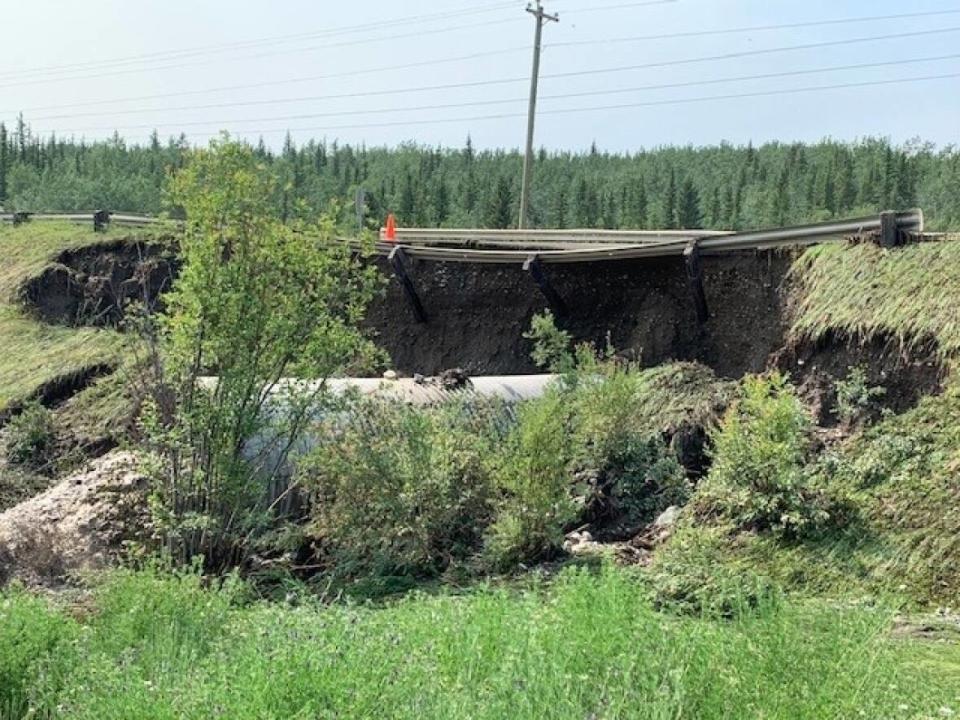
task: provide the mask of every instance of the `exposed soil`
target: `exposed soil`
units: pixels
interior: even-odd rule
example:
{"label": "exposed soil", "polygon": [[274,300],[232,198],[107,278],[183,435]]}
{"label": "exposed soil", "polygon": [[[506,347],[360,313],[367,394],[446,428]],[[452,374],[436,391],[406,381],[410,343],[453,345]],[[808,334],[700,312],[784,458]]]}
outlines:
{"label": "exposed soil", "polygon": [[[547,266],[545,273],[569,309],[569,315],[558,323],[579,341],[589,341],[604,347],[608,339],[619,352],[638,358],[646,367],[672,360],[696,360],[712,367],[721,376],[736,377],[765,369],[769,355],[783,345],[783,296],[780,288],[794,256],[784,253],[762,252],[704,258],[704,282],[711,318],[705,325],[698,324],[682,261],[674,258]],[[385,301],[372,308],[367,321],[400,372],[434,375],[449,367],[461,367],[471,374],[504,374],[537,372],[529,357],[531,346],[523,337],[533,315],[549,307],[535,282],[520,266],[476,265],[410,260],[409,272],[428,316],[428,322],[418,325],[397,280],[391,278]]]}
{"label": "exposed soil", "polygon": [[[819,343],[790,346],[786,339],[788,304],[787,274],[796,252],[758,251],[703,258],[704,284],[710,316],[706,324],[698,322],[682,259],[670,258],[546,266],[545,273],[569,311],[557,323],[577,340],[603,347],[609,342],[619,353],[651,367],[672,360],[700,361],[722,377],[736,378],[774,366],[791,374],[825,426],[834,425],[835,383],[857,365],[866,368],[869,383],[887,389],[881,404],[899,413],[913,406],[922,396],[940,391],[944,370],[929,343],[909,352],[882,338],[862,342],[845,338],[826,338]],[[447,263],[409,259],[407,268],[428,318],[426,323],[418,323],[400,285],[385,259],[377,262],[389,279],[385,297],[372,306],[365,323],[401,375],[438,375],[453,367],[469,375],[518,374],[538,372],[530,358],[531,342],[523,337],[533,316],[550,305],[532,278],[519,266]],[[47,322],[75,325],[117,325],[130,301],[154,303],[179,271],[178,262],[159,245],[122,240],[66,252],[22,289],[22,298]],[[43,404],[56,404],[110,368],[103,367],[43,389]]]}
{"label": "exposed soil", "polygon": [[887,409],[899,414],[913,407],[925,396],[936,395],[942,392],[947,371],[938,356],[934,342],[920,342],[909,350],[889,338],[875,337],[865,340],[830,335],[815,343],[805,343],[783,349],[772,360],[772,365],[789,374],[821,427],[834,427],[839,421],[834,411],[837,402],[836,381],[849,377],[850,369],[859,367],[865,371],[867,386],[883,388],[883,395],[876,398],[874,410]]}
{"label": "exposed soil", "polygon": [[119,555],[124,541],[143,537],[149,524],[146,498],[147,478],[139,469],[136,457],[129,453],[118,452],[93,462],[82,471],[70,476],[46,491],[0,514],[0,585],[14,578],[33,585],[57,586],[74,573],[105,567]]}
{"label": "exposed soil", "polygon": [[160,244],[145,244],[134,240],[122,239],[110,243],[64,251],[42,273],[25,284],[21,290],[21,300],[34,309],[40,319],[48,323],[70,325],[115,326],[122,320],[126,306],[132,302],[154,302],[170,285],[178,269],[178,264]]}

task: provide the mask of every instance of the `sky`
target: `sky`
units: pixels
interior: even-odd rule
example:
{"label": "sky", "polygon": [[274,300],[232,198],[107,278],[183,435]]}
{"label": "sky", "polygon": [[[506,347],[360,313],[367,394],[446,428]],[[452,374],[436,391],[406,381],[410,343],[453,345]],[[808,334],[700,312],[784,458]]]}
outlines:
{"label": "sky", "polygon": [[[12,125],[20,111],[36,132],[95,139],[117,132],[131,141],[145,141],[155,127],[163,138],[184,132],[192,143],[203,143],[220,130],[279,148],[288,130],[298,143],[313,138],[372,146],[404,143],[461,146],[469,134],[478,148],[518,148],[524,143],[534,23],[523,0],[386,1],[264,0],[7,0],[0,16],[0,120]],[[941,147],[960,142],[960,0],[544,0],[545,10],[559,14],[559,22],[545,25],[536,144],[551,150],[581,151],[595,142],[600,149],[625,152],[666,145],[735,144],[888,137],[900,144],[920,139]]]}

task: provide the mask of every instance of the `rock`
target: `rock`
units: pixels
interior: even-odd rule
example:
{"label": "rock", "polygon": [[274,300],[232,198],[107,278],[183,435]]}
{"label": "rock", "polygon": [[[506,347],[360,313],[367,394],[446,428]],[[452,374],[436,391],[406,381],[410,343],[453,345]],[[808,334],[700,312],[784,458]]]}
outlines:
{"label": "rock", "polygon": [[661,513],[656,520],[631,541],[631,546],[651,550],[667,541],[672,535],[681,516],[681,507],[671,506]]}
{"label": "rock", "polygon": [[670,506],[657,517],[653,524],[653,527],[659,529],[673,529],[679,519],[681,511],[681,508],[677,506]]}

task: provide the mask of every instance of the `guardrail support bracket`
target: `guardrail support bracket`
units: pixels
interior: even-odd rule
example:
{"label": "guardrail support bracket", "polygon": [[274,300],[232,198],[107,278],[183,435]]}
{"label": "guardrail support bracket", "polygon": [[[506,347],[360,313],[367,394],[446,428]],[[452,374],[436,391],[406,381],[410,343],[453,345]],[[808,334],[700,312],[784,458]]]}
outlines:
{"label": "guardrail support bracket", "polygon": [[707,305],[703,279],[703,271],[700,254],[699,240],[693,239],[683,252],[685,262],[688,285],[694,302],[698,323],[705,324],[709,318],[709,310]]}
{"label": "guardrail support bracket", "polygon": [[538,256],[535,254],[529,256],[523,264],[524,271],[528,272],[538,286],[554,313],[560,318],[564,317],[569,313],[566,305],[562,298],[552,285],[549,280],[544,271],[543,266]]}
{"label": "guardrail support bracket", "polygon": [[100,210],[93,213],[93,226],[95,232],[105,232],[110,222],[111,212],[104,210]]}
{"label": "guardrail support bracket", "polygon": [[412,280],[407,272],[405,264],[405,254],[401,246],[396,246],[390,252],[388,259],[397,278],[400,282],[417,322],[424,325],[428,320],[427,315],[419,298]]}

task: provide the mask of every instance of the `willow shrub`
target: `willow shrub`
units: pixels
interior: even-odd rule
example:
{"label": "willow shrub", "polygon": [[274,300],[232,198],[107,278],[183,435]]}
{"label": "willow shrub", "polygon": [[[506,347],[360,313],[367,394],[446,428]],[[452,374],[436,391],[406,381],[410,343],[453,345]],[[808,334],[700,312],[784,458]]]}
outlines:
{"label": "willow shrub", "polygon": [[[210,565],[221,567],[242,561],[251,540],[273,520],[267,489],[286,471],[288,453],[299,444],[324,396],[324,382],[283,393],[280,412],[267,411],[284,379],[293,376],[319,381],[354,370],[376,354],[358,327],[379,286],[375,267],[365,267],[355,252],[335,239],[331,220],[322,219],[315,225],[282,222],[269,201],[279,184],[274,171],[262,164],[250,147],[224,138],[192,154],[188,166],[170,181],[170,202],[187,216],[179,250],[183,267],[156,325],[148,325],[147,366],[153,370],[143,426],[155,462],[154,514],[171,556],[183,562],[202,554]],[[198,381],[205,375],[216,375],[216,382],[204,385]]]}

